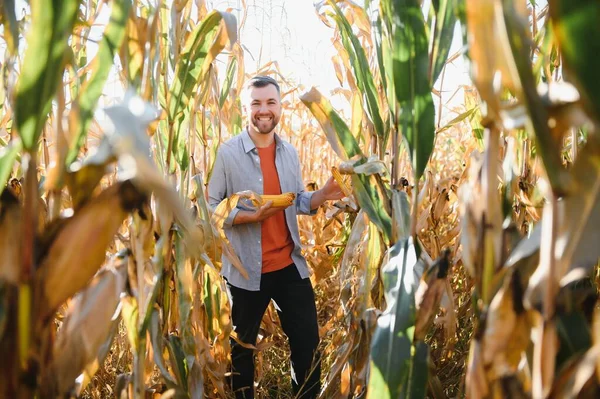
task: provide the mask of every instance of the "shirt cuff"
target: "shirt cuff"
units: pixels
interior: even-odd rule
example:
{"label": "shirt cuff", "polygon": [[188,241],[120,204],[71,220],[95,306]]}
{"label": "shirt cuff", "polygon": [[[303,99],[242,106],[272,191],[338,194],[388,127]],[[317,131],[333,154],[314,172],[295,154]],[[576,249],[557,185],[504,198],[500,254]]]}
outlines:
{"label": "shirt cuff", "polygon": [[311,199],[314,192],[310,191],[308,192],[303,192],[298,195],[297,200],[297,214],[306,215],[314,215],[318,212],[318,207],[311,211]]}
{"label": "shirt cuff", "polygon": [[227,217],[224,223],[224,227],[229,228],[230,228],[233,226],[233,222],[235,217],[240,210],[240,209],[236,207],[237,208],[232,209],[231,211]]}

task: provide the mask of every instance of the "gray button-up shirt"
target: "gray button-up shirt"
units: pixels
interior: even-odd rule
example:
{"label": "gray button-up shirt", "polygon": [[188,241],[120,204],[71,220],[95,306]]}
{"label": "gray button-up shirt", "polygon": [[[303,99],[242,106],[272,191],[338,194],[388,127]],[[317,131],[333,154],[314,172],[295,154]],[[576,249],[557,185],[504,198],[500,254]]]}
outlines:
{"label": "gray button-up shirt", "polygon": [[[259,195],[263,195],[263,178],[258,151],[248,132],[244,130],[243,132],[224,143],[219,148],[208,187],[209,205],[213,211],[222,200],[240,191],[250,190]],[[298,155],[295,148],[275,135],[276,150],[275,161],[282,192],[296,192],[296,198],[293,205],[285,209],[285,217],[294,245],[292,258],[302,278],[307,278],[309,273],[306,261],[301,253],[301,246],[297,220],[297,214],[315,215],[316,210],[311,211],[310,204],[313,192],[305,192],[302,179]],[[231,285],[244,289],[254,291],[260,290],[262,266],[261,223],[249,223],[232,225],[233,220],[240,209],[248,209],[240,204],[230,213],[224,224],[224,231],[234,250],[248,273],[249,279],[245,279],[223,254],[221,273]]]}

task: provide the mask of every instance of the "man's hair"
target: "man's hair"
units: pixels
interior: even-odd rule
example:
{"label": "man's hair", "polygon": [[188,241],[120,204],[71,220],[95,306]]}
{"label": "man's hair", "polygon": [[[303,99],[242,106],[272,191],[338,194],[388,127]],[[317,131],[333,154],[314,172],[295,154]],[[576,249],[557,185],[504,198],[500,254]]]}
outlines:
{"label": "man's hair", "polygon": [[281,95],[280,87],[278,83],[274,78],[267,76],[257,75],[248,80],[245,84],[243,90],[244,92],[248,92],[252,87],[256,88],[260,88],[265,87],[269,85],[274,85],[277,90],[278,94]]}

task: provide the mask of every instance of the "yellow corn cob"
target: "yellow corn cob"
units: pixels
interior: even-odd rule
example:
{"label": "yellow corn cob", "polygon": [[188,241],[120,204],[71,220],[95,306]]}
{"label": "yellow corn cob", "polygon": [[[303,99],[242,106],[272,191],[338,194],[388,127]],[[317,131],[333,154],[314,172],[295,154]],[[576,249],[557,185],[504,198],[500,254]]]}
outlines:
{"label": "yellow corn cob", "polygon": [[292,205],[295,198],[295,194],[291,192],[287,192],[279,195],[261,195],[263,203],[269,201],[273,201],[272,207],[287,207]]}
{"label": "yellow corn cob", "polygon": [[345,181],[343,177],[340,173],[337,167],[333,166],[331,169],[332,174],[334,178],[342,190],[345,196],[350,196],[352,195],[352,191],[351,189]]}

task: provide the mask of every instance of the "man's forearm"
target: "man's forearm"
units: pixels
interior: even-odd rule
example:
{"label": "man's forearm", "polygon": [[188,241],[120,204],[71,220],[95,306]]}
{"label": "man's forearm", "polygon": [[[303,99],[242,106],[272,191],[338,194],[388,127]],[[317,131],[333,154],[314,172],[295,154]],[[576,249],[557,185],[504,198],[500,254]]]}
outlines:
{"label": "man's forearm", "polygon": [[313,210],[318,208],[319,207],[327,200],[322,190],[316,190],[311,197],[310,202],[310,209]]}
{"label": "man's forearm", "polygon": [[241,210],[239,211],[238,211],[233,220],[232,224],[235,225],[243,224],[248,223],[252,223],[256,222],[256,212],[250,211]]}

